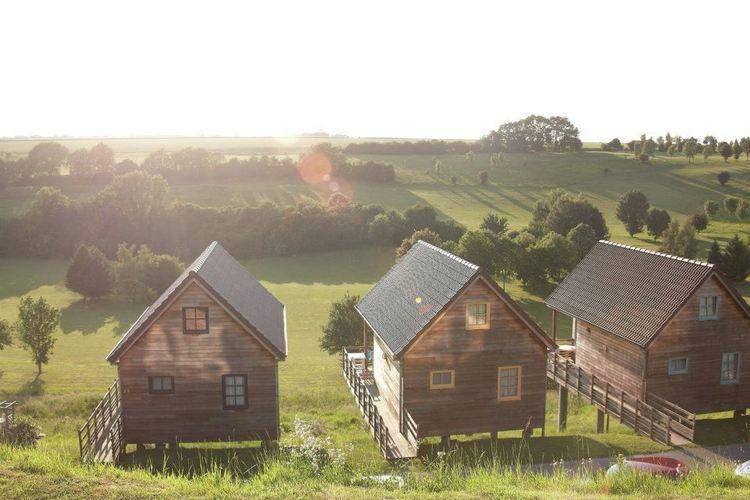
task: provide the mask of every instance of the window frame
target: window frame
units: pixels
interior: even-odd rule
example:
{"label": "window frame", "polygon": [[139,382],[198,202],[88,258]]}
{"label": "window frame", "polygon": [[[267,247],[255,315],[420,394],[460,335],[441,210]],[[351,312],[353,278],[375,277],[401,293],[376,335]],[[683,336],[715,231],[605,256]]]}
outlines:
{"label": "window frame", "polygon": [[[496,380],[497,390],[496,388],[497,399],[499,402],[508,401],[517,401],[521,399],[522,377],[522,365],[508,365],[506,366],[498,366],[496,376]],[[512,396],[501,396],[500,374],[501,370],[510,370],[515,368],[517,371],[516,390],[516,394]]]}
{"label": "window frame", "polygon": [[[151,376],[148,376],[148,393],[157,395],[168,394],[174,394],[175,390],[174,380],[174,376],[168,375],[155,375]],[[170,379],[171,390],[157,389],[153,389],[153,380],[156,379],[166,379],[166,378]]]}
{"label": "window frame", "polygon": [[[689,371],[689,358],[686,356],[675,356],[677,357],[672,357],[668,359],[668,376],[687,374]],[[672,367],[672,360],[680,360],[685,359],[685,366],[684,370],[674,370]]]}
{"label": "window frame", "polygon": [[[740,380],[741,368],[741,351],[732,351],[730,352],[723,352],[722,355],[720,371],[720,385],[734,385],[739,384]],[[725,358],[729,355],[736,355],[736,362],[735,371],[736,377],[732,379],[724,379],[724,366]]]}
{"label": "window frame", "polygon": [[[222,376],[222,406],[224,410],[239,410],[246,409],[249,407],[248,382],[248,374],[226,374]],[[227,377],[243,377],[244,382],[242,386],[244,391],[244,405],[227,405],[226,400],[227,396],[226,392],[227,388]]]}
{"label": "window frame", "polygon": [[[183,334],[190,335],[203,335],[209,333],[209,308],[206,306],[183,306],[182,309],[182,326]],[[204,312],[205,316],[206,325],[205,329],[198,330],[193,328],[192,330],[187,328],[187,319],[186,312],[190,309],[195,309],[196,311],[200,310]],[[195,319],[192,321],[196,321]]]}
{"label": "window frame", "polygon": [[[491,319],[491,303],[486,301],[474,301],[470,302],[465,302],[465,326],[466,330],[485,330],[490,329]],[[478,306],[480,305],[484,305],[486,309],[485,316],[485,323],[473,325],[469,325],[469,308],[472,306]]]}
{"label": "window frame", "polygon": [[[431,370],[429,376],[429,390],[437,390],[450,389],[455,388],[455,369],[437,369],[435,370]],[[450,373],[451,377],[451,381],[450,384],[433,384],[433,376],[437,373]]]}
{"label": "window frame", "polygon": [[[707,321],[718,320],[719,316],[720,296],[718,295],[708,294],[706,295],[701,295],[699,298],[699,315],[698,317],[699,321]],[[715,309],[712,315],[704,314],[702,313],[703,307],[703,301],[710,298],[715,298]],[[706,302],[706,313],[708,310],[708,302]]]}

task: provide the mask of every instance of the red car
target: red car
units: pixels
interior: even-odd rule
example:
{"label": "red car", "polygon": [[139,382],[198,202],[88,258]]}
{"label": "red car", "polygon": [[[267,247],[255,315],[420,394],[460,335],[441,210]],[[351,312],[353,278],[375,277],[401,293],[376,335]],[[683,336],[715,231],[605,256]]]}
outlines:
{"label": "red car", "polygon": [[614,464],[608,471],[608,475],[624,469],[629,469],[661,476],[678,477],[684,477],[688,472],[688,468],[684,463],[676,459],[670,457],[656,456],[629,457],[620,464]]}

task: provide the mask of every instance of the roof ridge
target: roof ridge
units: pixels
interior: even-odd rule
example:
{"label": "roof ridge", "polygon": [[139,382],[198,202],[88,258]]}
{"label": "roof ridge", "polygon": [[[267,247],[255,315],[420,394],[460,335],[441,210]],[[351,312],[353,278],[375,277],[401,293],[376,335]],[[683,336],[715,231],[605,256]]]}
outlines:
{"label": "roof ridge", "polygon": [[709,268],[713,268],[714,264],[694,259],[690,259],[662,252],[659,252],[642,248],[624,244],[602,239],[598,242],[605,244],[639,252],[672,259]]}
{"label": "roof ridge", "polygon": [[422,244],[433,250],[434,250],[468,267],[478,270],[480,266],[479,266],[457,256],[441,248],[427,242],[423,240],[418,240],[416,244]]}
{"label": "roof ridge", "polygon": [[193,263],[190,267],[193,271],[198,272],[206,262],[208,258],[219,245],[218,241],[214,240],[202,253]]}

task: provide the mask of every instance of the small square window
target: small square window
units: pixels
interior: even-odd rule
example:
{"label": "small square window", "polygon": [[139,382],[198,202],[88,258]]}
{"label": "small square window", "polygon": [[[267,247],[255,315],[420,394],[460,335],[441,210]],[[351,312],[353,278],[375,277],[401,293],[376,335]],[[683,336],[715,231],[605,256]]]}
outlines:
{"label": "small square window", "polygon": [[466,311],[465,320],[467,329],[484,329],[489,328],[489,317],[490,307],[488,303],[468,303],[466,306]]}
{"label": "small square window", "polygon": [[739,383],[740,371],[740,366],[741,356],[739,352],[722,353],[721,378],[721,384],[735,384]]}
{"label": "small square window", "polygon": [[171,376],[151,376],[148,378],[149,382],[149,393],[154,394],[165,394],[174,393],[174,378]]}
{"label": "small square window", "polygon": [[718,296],[712,295],[710,296],[701,296],[699,299],[699,320],[714,320],[718,318],[718,310],[719,300]]}
{"label": "small square window", "polygon": [[498,367],[498,400],[516,400],[520,399],[521,385],[521,366],[512,366],[510,367]]}
{"label": "small square window", "polygon": [[668,374],[671,375],[685,374],[688,373],[688,357],[677,357],[675,358],[670,358],[668,364]]}
{"label": "small square window", "polygon": [[206,334],[209,332],[208,323],[208,307],[185,307],[182,309],[183,315],[183,333],[190,334]]}
{"label": "small square window", "polygon": [[446,389],[454,387],[454,370],[437,370],[430,372],[430,389]]}
{"label": "small square window", "polygon": [[224,409],[243,409],[248,407],[247,394],[247,375],[224,375],[222,378],[222,389],[223,405]]}

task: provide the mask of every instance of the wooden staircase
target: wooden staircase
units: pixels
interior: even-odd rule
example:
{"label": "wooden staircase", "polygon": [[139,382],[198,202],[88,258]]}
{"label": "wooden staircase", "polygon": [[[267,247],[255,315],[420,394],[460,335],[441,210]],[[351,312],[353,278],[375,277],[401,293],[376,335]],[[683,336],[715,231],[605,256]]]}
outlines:
{"label": "wooden staircase", "polygon": [[115,380],[78,432],[80,455],[82,462],[94,462],[117,463],[125,448],[124,440],[123,421],[121,401],[121,391],[119,380]]}

